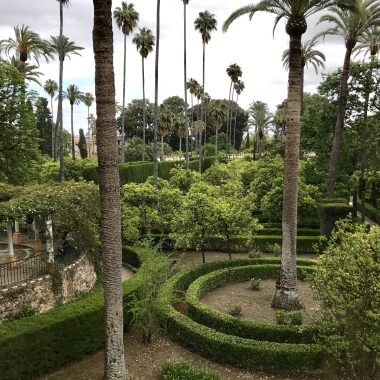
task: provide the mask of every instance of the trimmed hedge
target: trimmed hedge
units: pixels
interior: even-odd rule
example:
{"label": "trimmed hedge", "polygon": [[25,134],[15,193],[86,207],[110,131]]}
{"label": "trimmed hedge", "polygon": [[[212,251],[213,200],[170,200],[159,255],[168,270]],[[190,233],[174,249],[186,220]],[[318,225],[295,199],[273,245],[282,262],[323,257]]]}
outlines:
{"label": "trimmed hedge", "polygon": [[[317,228],[297,227],[297,236],[319,236],[320,232],[319,227]],[[263,229],[258,231],[256,235],[282,235],[282,228],[280,227],[267,227],[265,225]]]}
{"label": "trimmed hedge", "polygon": [[[102,290],[97,288],[74,302],[55,308],[45,313],[5,323],[0,326],[0,379],[5,380],[32,380],[72,362],[78,361],[87,355],[103,348],[105,341],[104,303]],[[124,301],[126,305],[136,291],[143,280],[138,273],[123,284]],[[126,307],[124,311],[125,327],[129,326],[130,316]]]}
{"label": "trimmed hedge", "polygon": [[[302,253],[318,253],[313,246],[320,243],[321,239],[319,236],[297,236],[297,252]],[[267,249],[267,245],[277,244],[282,245],[282,235],[258,235],[255,239],[254,243],[257,249],[264,251],[268,250]]]}
{"label": "trimmed hedge", "polygon": [[164,364],[161,368],[160,373],[163,380],[220,380],[220,376],[215,372],[201,367],[197,367],[186,362],[183,361],[179,362],[168,362]]}
{"label": "trimmed hedge", "polygon": [[[175,310],[172,303],[177,291],[181,289],[190,279],[191,275],[205,270],[195,268],[184,273],[179,273],[167,281],[160,291],[158,298],[158,313],[162,323],[171,337],[191,349],[218,362],[231,364],[235,366],[252,370],[262,370],[274,372],[292,372],[317,369],[323,365],[326,355],[323,347],[315,344],[301,344],[283,343],[253,340],[225,334],[198,323]],[[230,266],[236,265],[239,260],[232,260]]]}
{"label": "trimmed hedge", "polygon": [[[250,339],[263,340],[286,343],[312,343],[315,339],[317,331],[316,327],[306,326],[299,327],[291,326],[282,326],[273,324],[261,323],[255,321],[242,319],[225,314],[210,308],[201,301],[202,296],[214,289],[223,286],[228,282],[233,281],[247,281],[254,277],[262,279],[274,278],[278,275],[279,265],[266,264],[264,265],[254,265],[229,268],[216,271],[200,277],[191,284],[186,293],[186,298],[188,314],[190,318],[203,325],[207,326],[225,334],[237,336]],[[312,267],[308,266],[302,267],[298,266],[298,277],[303,279],[306,273],[312,272]]]}
{"label": "trimmed hedge", "polygon": [[380,210],[374,207],[370,204],[369,203],[365,203],[365,206],[366,216],[378,224],[380,224]]}
{"label": "trimmed hedge", "polygon": [[347,202],[343,203],[334,203],[332,199],[331,203],[326,200],[319,205],[320,227],[321,236],[322,235],[329,237],[332,231],[335,228],[335,224],[337,220],[347,217],[350,212],[352,212],[352,208]]}

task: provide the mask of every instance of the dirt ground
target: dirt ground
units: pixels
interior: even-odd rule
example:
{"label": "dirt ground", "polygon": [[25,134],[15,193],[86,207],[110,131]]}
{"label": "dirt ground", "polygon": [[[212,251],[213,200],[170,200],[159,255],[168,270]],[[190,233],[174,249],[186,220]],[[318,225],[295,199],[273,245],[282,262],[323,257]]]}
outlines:
{"label": "dirt ground", "polygon": [[[202,302],[223,313],[227,314],[230,309],[237,306],[241,308],[242,312],[242,318],[253,320],[260,322],[275,323],[276,310],[270,307],[275,288],[275,280],[268,279],[260,281],[260,289],[253,291],[249,289],[249,281],[234,283],[230,283],[223,287],[214,290],[208,293],[202,298]],[[308,284],[300,281],[298,284],[298,290],[300,299],[304,307],[302,311],[304,325],[310,323],[312,318],[313,310],[319,304],[312,298],[312,292]]]}

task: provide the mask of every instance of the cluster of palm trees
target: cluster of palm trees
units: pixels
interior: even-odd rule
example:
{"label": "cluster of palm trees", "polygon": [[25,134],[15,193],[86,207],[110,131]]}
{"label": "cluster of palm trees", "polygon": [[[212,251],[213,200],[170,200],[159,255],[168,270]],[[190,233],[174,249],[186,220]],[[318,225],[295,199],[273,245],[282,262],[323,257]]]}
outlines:
{"label": "cluster of palm trees", "polygon": [[[44,85],[44,90],[50,95],[51,103],[51,111],[53,116],[53,98],[57,91],[58,105],[56,122],[52,132],[52,157],[56,160],[59,154],[60,166],[60,176],[63,181],[64,177],[64,154],[63,121],[62,102],[65,96],[70,100],[71,108],[80,101],[75,97],[80,93],[75,85],[70,85],[65,94],[62,87],[63,77],[63,64],[66,57],[70,58],[71,55],[80,55],[80,51],[84,48],[77,45],[63,34],[63,7],[69,5],[69,0],[56,0],[59,2],[60,16],[60,32],[58,36],[51,36],[49,41],[42,39],[39,34],[30,30],[28,26],[23,25],[14,27],[14,37],[0,41],[0,53],[4,52],[8,58],[10,63],[16,67],[23,76],[25,81],[32,81],[40,85],[39,77],[42,73],[37,70],[39,66],[39,59],[44,58],[47,62],[57,56],[59,60],[59,77],[58,84],[52,80],[47,80]],[[72,127],[72,149],[74,153],[73,132],[73,124]],[[28,63],[29,60],[34,60],[36,65]]]}

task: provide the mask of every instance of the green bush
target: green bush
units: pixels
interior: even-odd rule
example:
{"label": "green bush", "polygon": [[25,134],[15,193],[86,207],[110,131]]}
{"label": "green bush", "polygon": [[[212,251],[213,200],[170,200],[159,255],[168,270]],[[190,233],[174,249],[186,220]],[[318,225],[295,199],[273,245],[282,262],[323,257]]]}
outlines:
{"label": "green bush", "polygon": [[280,310],[276,312],[276,322],[279,326],[280,325],[299,326],[302,325],[302,313],[299,311],[286,312],[282,310]]}
{"label": "green bush", "polygon": [[[314,245],[320,243],[320,236],[297,236],[297,252],[302,253],[317,253],[315,249]],[[255,238],[254,244],[257,250],[258,249],[265,251],[268,244],[272,245],[275,244],[282,245],[282,235],[260,235]]]}
{"label": "green bush", "polygon": [[[247,281],[253,277],[263,279],[274,278],[278,275],[279,265],[268,264],[261,260],[266,264],[258,265],[250,265],[236,266],[215,271],[201,276],[191,283],[186,293],[186,300],[188,308],[188,314],[194,321],[223,333],[249,339],[262,340],[291,343],[311,343],[315,338],[317,328],[310,326],[300,329],[290,326],[279,326],[248,320],[241,320],[219,312],[210,308],[201,301],[202,296],[213,289],[224,286],[227,282],[236,281]],[[309,266],[298,266],[298,275],[300,279],[304,278],[306,274],[311,273],[313,269]]]}
{"label": "green bush", "polygon": [[[300,236],[319,236],[320,232],[319,228],[314,228],[298,227],[297,230],[297,235]],[[260,235],[282,235],[282,230],[281,226],[279,227],[270,227],[264,226],[264,228],[258,231],[257,234]]]}
{"label": "green bush", "polygon": [[227,313],[232,316],[237,318],[242,316],[242,308],[240,306],[236,305],[236,306],[231,307],[228,311]]}
{"label": "green bush", "polygon": [[[103,292],[98,289],[71,303],[53,309],[45,313],[5,323],[0,326],[0,379],[5,380],[32,380],[74,361],[78,361],[88,354],[95,352],[104,347],[105,338],[104,331],[104,323]],[[123,288],[125,307],[124,314],[125,326],[129,325],[131,316],[127,307],[128,301],[138,289],[143,278],[138,272],[133,278],[125,282]]]}
{"label": "green bush", "polygon": [[160,373],[163,380],[220,380],[220,376],[216,373],[207,369],[195,366],[190,364],[186,362],[168,362],[164,364],[161,368]]}
{"label": "green bush", "polygon": [[335,223],[340,219],[346,218],[351,211],[352,211],[352,207],[346,202],[334,203],[334,199],[329,202],[329,199],[323,201],[319,207],[320,225],[320,229],[321,235],[328,237],[330,236],[332,231],[335,227]]}
{"label": "green bush", "polygon": [[190,276],[179,273],[167,281],[160,291],[159,295],[158,312],[162,323],[171,337],[191,349],[216,361],[253,370],[262,370],[274,372],[293,372],[320,368],[325,360],[325,352],[321,346],[313,344],[294,344],[252,340],[224,334],[194,321],[175,310],[171,303],[176,291],[188,281]]}
{"label": "green bush", "polygon": [[260,288],[261,279],[257,278],[253,278],[250,280],[250,284],[249,289],[252,290],[259,290]]}

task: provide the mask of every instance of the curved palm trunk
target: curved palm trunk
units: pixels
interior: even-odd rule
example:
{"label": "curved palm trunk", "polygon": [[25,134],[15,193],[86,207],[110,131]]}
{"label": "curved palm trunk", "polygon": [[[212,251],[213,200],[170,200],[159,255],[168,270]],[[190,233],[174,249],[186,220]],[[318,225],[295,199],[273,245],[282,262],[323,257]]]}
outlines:
{"label": "curved palm trunk", "polygon": [[154,146],[153,150],[154,160],[154,187],[157,188],[158,184],[158,163],[157,150],[158,128],[158,78],[159,56],[160,29],[160,0],[157,0],[156,23],[156,45],[155,68],[155,93],[154,116]]}
{"label": "curved palm trunk", "polygon": [[73,119],[73,104],[71,104],[71,133],[72,153],[72,159],[75,160],[75,153],[74,136]]}
{"label": "curved palm trunk", "polygon": [[95,86],[97,117],[97,135],[100,197],[101,205],[101,228],[100,232],[102,264],[103,264],[106,337],[105,354],[105,365],[104,380],[124,380],[127,376],[125,367],[123,337],[123,323],[121,241],[120,188],[118,164],[118,156],[117,135],[115,125],[115,89],[114,84],[112,14],[111,10],[112,0],[93,0],[94,8],[94,18],[93,41],[95,60]]}
{"label": "curved palm trunk", "polygon": [[356,43],[346,43],[346,50],[342,72],[340,84],[340,93],[338,103],[338,110],[336,124],[334,133],[334,137],[333,144],[330,157],[328,175],[326,196],[331,198],[334,197],[334,191],[336,182],[338,161],[341,141],[343,133],[348,94],[348,81],[350,62],[352,51]]}
{"label": "curved palm trunk", "polygon": [[125,128],[124,124],[125,120],[125,96],[126,76],[126,34],[124,34],[124,46],[123,77],[123,88],[122,103],[122,107],[121,128],[121,145],[120,160],[123,164],[124,163],[125,159]]}
{"label": "curved palm trunk", "polygon": [[[202,85],[203,87],[202,92],[201,111],[201,121],[205,120],[204,119],[204,105],[205,85],[205,43],[203,43],[203,62],[202,67],[203,65],[202,81]],[[200,131],[199,134],[199,173],[202,173],[202,131]]]}
{"label": "curved palm trunk", "polygon": [[302,34],[290,35],[289,52],[289,69],[287,119],[287,132],[285,146],[283,201],[282,229],[283,233],[282,246],[282,252],[280,276],[276,284],[276,292],[272,301],[272,307],[288,310],[300,309],[297,288],[296,252],[297,216],[298,182],[299,161],[301,94],[301,81],[302,77],[301,68],[301,38]]}
{"label": "curved palm trunk", "polygon": [[143,95],[143,144],[142,161],[145,161],[145,149],[146,141],[145,143],[146,135],[146,108],[145,89],[145,72],[144,61],[144,57],[142,57],[142,75]]}
{"label": "curved palm trunk", "polygon": [[[188,108],[187,99],[187,53],[186,22],[187,18],[186,15],[186,11],[187,9],[186,2],[184,2],[184,86],[185,116],[185,154],[186,170],[189,170],[189,122],[187,112]],[[181,139],[180,141],[180,146],[181,144]],[[180,149],[181,151],[181,146]]]}

